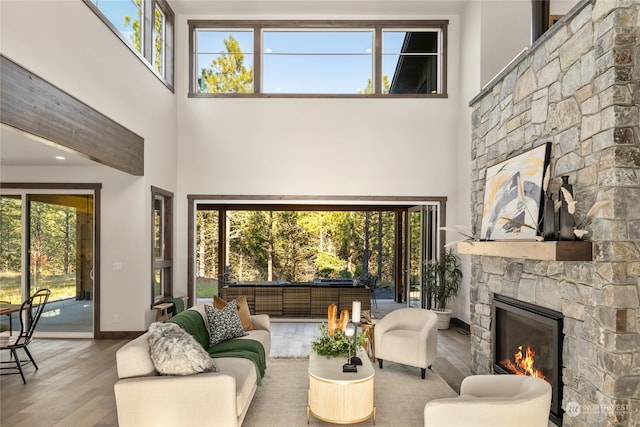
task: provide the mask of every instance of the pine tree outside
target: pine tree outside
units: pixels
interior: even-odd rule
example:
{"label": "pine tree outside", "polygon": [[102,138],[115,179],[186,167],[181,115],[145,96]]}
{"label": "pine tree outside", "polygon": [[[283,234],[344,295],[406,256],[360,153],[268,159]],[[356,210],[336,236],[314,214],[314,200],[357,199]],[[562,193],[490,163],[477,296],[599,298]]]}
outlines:
{"label": "pine tree outside", "polygon": [[212,298],[223,278],[231,283],[254,284],[312,283],[315,279],[360,279],[378,275],[381,279],[381,286],[393,287],[395,248],[395,211],[290,211],[236,210],[226,211],[226,247],[225,272],[218,271],[220,253],[218,243],[219,223],[218,210],[198,210],[196,237],[196,297],[201,298]]}

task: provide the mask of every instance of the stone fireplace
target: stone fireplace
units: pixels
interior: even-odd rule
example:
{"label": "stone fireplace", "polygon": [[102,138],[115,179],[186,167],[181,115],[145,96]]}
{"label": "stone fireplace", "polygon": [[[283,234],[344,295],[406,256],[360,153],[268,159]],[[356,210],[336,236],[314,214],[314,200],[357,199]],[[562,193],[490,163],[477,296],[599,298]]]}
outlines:
{"label": "stone fireplace", "polygon": [[561,313],[523,302],[496,294],[492,305],[493,369],[495,373],[533,376],[545,380],[552,386],[551,416],[555,421],[560,421],[562,416],[561,404],[562,394],[562,347],[563,343],[562,324],[563,317]]}
{"label": "stone fireplace", "polygon": [[588,260],[570,261],[506,254],[497,256],[471,255],[470,306],[472,369],[473,374],[495,373],[494,295],[500,296],[562,314],[561,390],[562,425],[571,426],[634,426],[640,418],[640,110],[640,0],[585,0],[580,3],[504,70],[470,102],[472,109],[472,223],[477,237],[482,219],[485,174],[488,167],[546,142],[551,142],[551,177],[556,181],[563,175],[569,176],[577,200],[576,219],[578,223],[586,221],[586,213],[596,201],[608,200],[609,204],[593,216],[587,228],[593,244],[593,256]]}

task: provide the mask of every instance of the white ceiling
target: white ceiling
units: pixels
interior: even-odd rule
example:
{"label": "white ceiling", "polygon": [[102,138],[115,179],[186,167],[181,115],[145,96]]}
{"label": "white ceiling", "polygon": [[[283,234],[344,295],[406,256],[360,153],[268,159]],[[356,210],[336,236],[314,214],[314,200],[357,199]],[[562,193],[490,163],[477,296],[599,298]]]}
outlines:
{"label": "white ceiling", "polygon": [[[24,132],[20,130],[4,124],[0,124],[0,167],[5,166],[86,166],[97,165],[97,163],[92,161],[76,152],[46,140]],[[58,155],[66,158],[63,160],[55,159]]]}
{"label": "white ceiling", "polygon": [[176,15],[248,15],[279,15],[283,16],[300,15],[318,15],[318,19],[331,15],[419,15],[423,14],[430,15],[458,13],[467,0],[168,0],[171,7]]}

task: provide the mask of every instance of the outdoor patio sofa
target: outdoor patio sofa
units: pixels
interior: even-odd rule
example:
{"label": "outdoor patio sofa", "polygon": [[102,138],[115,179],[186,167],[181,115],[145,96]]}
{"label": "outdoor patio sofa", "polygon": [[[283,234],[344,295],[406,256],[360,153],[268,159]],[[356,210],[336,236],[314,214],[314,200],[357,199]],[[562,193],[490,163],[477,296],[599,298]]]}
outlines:
{"label": "outdoor patio sofa", "polygon": [[339,311],[346,309],[351,310],[353,301],[360,301],[362,310],[371,310],[371,288],[360,285],[329,284],[325,283],[301,284],[296,283],[281,285],[262,285],[246,284],[228,285],[222,288],[221,297],[227,300],[241,296],[245,296],[251,313],[258,314],[267,314],[272,317],[286,317],[290,318],[309,317],[326,317],[328,306],[333,303],[337,303]]}
{"label": "outdoor patio sofa", "polygon": [[[225,349],[225,344],[235,340],[253,340],[262,344],[265,367],[270,348],[270,317],[264,314],[251,316],[252,327],[244,337],[235,338],[210,347],[204,303],[176,315],[168,321],[177,324],[195,338],[214,358],[217,371],[180,376],[159,375],[150,356],[149,331],[123,346],[116,354],[117,371],[119,379],[114,386],[119,427],[174,425],[241,426],[257,388],[261,381],[261,373],[258,364],[248,358],[238,355],[237,350]],[[195,316],[195,311],[201,315]]]}

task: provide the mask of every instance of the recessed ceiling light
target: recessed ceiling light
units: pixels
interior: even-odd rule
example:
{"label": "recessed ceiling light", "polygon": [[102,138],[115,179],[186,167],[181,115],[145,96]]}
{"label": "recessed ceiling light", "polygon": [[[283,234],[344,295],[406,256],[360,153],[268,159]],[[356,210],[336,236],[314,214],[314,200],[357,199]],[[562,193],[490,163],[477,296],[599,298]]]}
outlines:
{"label": "recessed ceiling light", "polygon": [[63,156],[56,156],[55,158],[58,160],[64,160],[67,159]]}

